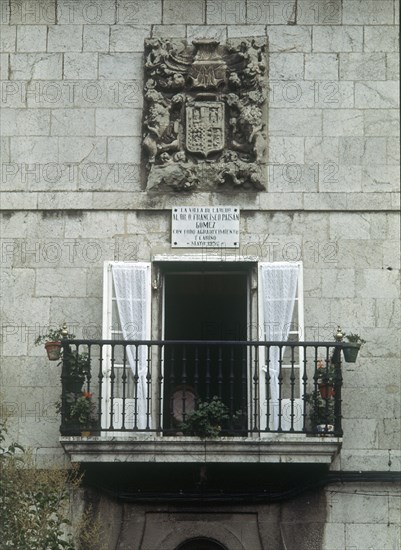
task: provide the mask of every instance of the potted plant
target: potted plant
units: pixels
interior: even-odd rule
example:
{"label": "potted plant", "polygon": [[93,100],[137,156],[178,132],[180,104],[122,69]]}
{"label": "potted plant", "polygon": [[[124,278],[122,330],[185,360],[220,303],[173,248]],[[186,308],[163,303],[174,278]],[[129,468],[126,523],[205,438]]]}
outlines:
{"label": "potted plant", "polygon": [[311,422],[312,430],[316,433],[324,434],[325,433],[334,431],[334,423],[335,419],[334,412],[334,398],[332,397],[323,398],[320,392],[316,390],[309,394],[305,394],[305,401],[310,405],[309,416]]}
{"label": "potted plant", "polygon": [[228,408],[217,396],[213,396],[212,400],[208,402],[198,402],[197,408],[186,416],[186,418],[181,425],[182,432],[186,435],[194,435],[203,438],[215,438],[219,436],[221,432],[223,423],[229,419],[229,412]]}
{"label": "potted plant", "polygon": [[48,333],[43,335],[39,335],[35,340],[35,345],[39,345],[42,343],[44,343],[47,354],[50,361],[55,361],[60,359],[61,355],[61,341],[65,334],[68,334],[69,338],[74,338],[75,335],[67,333],[65,325],[63,327],[56,329],[50,329]]}
{"label": "potted plant", "polygon": [[81,396],[73,400],[69,407],[68,418],[71,423],[79,425],[82,437],[90,435],[92,428],[96,421],[95,414],[95,406],[92,400],[93,394],[90,392],[83,392]]}
{"label": "potted plant", "polygon": [[360,346],[367,342],[361,338],[358,334],[350,333],[349,335],[345,334],[345,338],[347,339],[349,344],[345,347],[343,349],[344,356],[344,360],[349,363],[355,363],[359,352]]}
{"label": "potted plant", "polygon": [[66,375],[64,381],[66,392],[70,392],[77,393],[81,392],[84,381],[90,370],[90,359],[87,352],[79,352],[76,350],[71,351],[69,349],[63,356],[63,362],[66,369]]}
{"label": "potted plant", "polygon": [[334,396],[335,394],[334,384],[335,378],[335,365],[332,361],[331,357],[330,360],[327,364],[321,358],[317,362],[317,368],[316,373],[318,377],[317,382],[319,389],[320,394],[323,399],[326,399]]}

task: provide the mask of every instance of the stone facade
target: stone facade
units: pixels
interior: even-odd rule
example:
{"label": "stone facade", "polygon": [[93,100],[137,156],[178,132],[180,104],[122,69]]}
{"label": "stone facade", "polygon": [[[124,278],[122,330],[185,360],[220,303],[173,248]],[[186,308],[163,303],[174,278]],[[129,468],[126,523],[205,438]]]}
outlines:
{"label": "stone facade", "polygon": [[[356,365],[343,368],[343,445],[330,468],[340,481],[313,492],[309,501],[243,506],[244,539],[233,530],[232,507],[229,503],[216,508],[229,535],[221,542],[229,548],[365,549],[400,549],[400,485],[368,482],[369,471],[394,475],[401,470],[400,431],[400,392],[399,221],[398,0],[184,0],[37,0],[1,0],[1,152],[2,398],[12,418],[11,435],[22,444],[34,448],[39,466],[70,464],[59,443],[59,420],[54,404],[60,393],[60,373],[32,343],[44,327],[65,321],[78,337],[100,337],[102,320],[102,278],[104,261],[152,261],[156,254],[172,255],[170,219],[172,206],[241,205],[240,247],[222,258],[251,257],[256,261],[302,261],[304,266],[305,340],[328,340],[339,322],[346,332],[357,331],[367,340]],[[143,182],[142,143],[144,38],[215,39],[222,42],[250,37],[266,42],[268,87],[265,120],[267,143],[264,189],[191,190],[187,195],[172,189],[149,192]],[[118,548],[170,548],[142,525],[164,524],[167,507],[126,504],[125,516],[135,518],[124,524]],[[111,540],[116,538],[122,507],[102,497],[98,507],[116,522],[110,525]],[[182,513],[193,513],[193,508],[176,505],[168,520],[183,527]],[[365,481],[341,482],[341,473],[366,473]],[[213,518],[209,518],[204,536],[219,538]],[[269,528],[280,515],[281,529],[269,535]],[[311,539],[304,530],[315,521]],[[171,537],[171,550],[182,541]]]}

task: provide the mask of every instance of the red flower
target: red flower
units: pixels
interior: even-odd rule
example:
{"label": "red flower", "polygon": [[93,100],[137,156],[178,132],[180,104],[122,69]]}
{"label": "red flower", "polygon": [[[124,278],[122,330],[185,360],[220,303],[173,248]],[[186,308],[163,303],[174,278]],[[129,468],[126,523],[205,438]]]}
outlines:
{"label": "red flower", "polygon": [[83,392],[83,397],[87,399],[93,398],[92,397],[93,394],[90,392]]}

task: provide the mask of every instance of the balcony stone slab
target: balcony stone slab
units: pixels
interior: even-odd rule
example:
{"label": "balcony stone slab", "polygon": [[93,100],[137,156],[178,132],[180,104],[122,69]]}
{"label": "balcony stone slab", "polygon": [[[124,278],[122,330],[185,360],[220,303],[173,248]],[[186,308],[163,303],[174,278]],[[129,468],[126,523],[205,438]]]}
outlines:
{"label": "balcony stone slab", "polygon": [[79,436],[60,437],[61,444],[73,462],[92,462],[172,463],[283,463],[288,464],[311,463],[330,464],[341,448],[342,438],[327,436],[309,436],[302,434],[270,434],[254,437],[221,437],[217,439],[201,439],[197,437],[184,437],[180,436],[168,437],[141,434],[135,436],[129,435],[79,437]]}

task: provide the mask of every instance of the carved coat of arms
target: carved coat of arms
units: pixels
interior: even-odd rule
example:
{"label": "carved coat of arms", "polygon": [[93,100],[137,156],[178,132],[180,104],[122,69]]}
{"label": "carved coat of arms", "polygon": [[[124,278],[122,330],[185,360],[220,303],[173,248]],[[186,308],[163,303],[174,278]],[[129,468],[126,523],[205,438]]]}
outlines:
{"label": "carved coat of arms", "polygon": [[265,133],[267,84],[266,75],[265,42],[254,39],[233,40],[223,46],[215,39],[195,39],[190,47],[185,41],[174,41],[163,39],[150,39],[145,42],[145,75],[143,135],[143,151],[146,161],[147,189],[201,190],[223,188],[227,186],[254,189],[265,189],[264,168],[266,161],[266,137]]}
{"label": "carved coat of arms", "polygon": [[186,107],[186,136],[186,149],[190,152],[195,153],[199,153],[206,157],[211,153],[223,150],[225,143],[225,126],[224,103],[220,102],[195,102]]}

